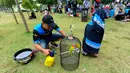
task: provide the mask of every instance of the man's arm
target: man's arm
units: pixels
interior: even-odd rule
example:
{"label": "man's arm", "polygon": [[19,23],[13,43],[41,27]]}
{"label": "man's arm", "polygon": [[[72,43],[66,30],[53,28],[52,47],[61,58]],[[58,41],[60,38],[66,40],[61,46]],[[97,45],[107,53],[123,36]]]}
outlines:
{"label": "man's arm", "polygon": [[50,49],[46,49],[42,48],[39,44],[34,44],[35,48],[40,51],[46,55],[48,55],[50,53]]}
{"label": "man's arm", "polygon": [[57,31],[65,37],[67,37],[66,33],[62,30]]}
{"label": "man's arm", "polygon": [[35,29],[33,32],[33,36],[34,46],[36,49],[40,51],[46,55],[47,55],[51,52],[49,51],[51,50],[43,48],[39,45],[40,41],[40,38],[38,33]]}
{"label": "man's arm", "polygon": [[58,27],[60,26],[55,25],[54,28],[56,31],[57,31],[65,37],[67,37],[66,33],[62,30]]}

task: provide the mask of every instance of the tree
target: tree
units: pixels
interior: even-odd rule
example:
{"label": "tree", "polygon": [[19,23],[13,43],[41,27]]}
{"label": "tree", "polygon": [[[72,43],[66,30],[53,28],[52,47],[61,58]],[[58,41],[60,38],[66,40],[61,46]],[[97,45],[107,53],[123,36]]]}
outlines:
{"label": "tree", "polygon": [[51,4],[49,5],[57,4],[57,0],[46,0],[46,4]]}
{"label": "tree", "polygon": [[46,0],[37,0],[37,2],[44,5],[45,3],[46,5]]}
{"label": "tree", "polygon": [[13,6],[15,5],[15,1],[13,0],[0,0],[0,4],[3,8],[4,7],[11,9],[11,12],[17,24],[18,24],[18,22],[16,16],[14,12]]}
{"label": "tree", "polygon": [[78,4],[83,4],[83,0],[77,0]]}
{"label": "tree", "polygon": [[34,0],[22,0],[22,7],[26,9],[30,9],[29,10],[33,11],[33,9],[36,9],[38,7]]}
{"label": "tree", "polygon": [[101,3],[106,4],[112,3],[114,0],[101,0]]}
{"label": "tree", "polygon": [[[40,6],[37,5],[36,1],[32,0],[22,0],[22,7],[29,10],[33,12],[33,10],[37,10],[35,11],[39,10],[38,11],[40,10]],[[27,13],[29,16],[28,12]]]}
{"label": "tree", "polygon": [[57,4],[57,0],[37,0],[37,2],[44,5],[45,4],[51,4],[49,5]]}
{"label": "tree", "polygon": [[29,32],[28,26],[26,22],[25,18],[20,8],[18,0],[15,0],[18,10],[22,18],[24,24],[27,32]]}
{"label": "tree", "polygon": [[30,0],[22,0],[22,6],[23,8],[32,10],[32,4],[28,1]]}

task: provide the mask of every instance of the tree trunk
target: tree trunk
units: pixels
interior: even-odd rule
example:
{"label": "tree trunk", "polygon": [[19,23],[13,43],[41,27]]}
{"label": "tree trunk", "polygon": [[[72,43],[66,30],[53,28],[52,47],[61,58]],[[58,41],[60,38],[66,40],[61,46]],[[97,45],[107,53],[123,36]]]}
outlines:
{"label": "tree trunk", "polygon": [[91,12],[92,0],[90,0],[90,9],[88,11],[88,18],[90,21],[91,17]]}
{"label": "tree trunk", "polygon": [[28,26],[26,22],[25,18],[20,8],[18,0],[15,0],[16,4],[18,8],[18,10],[22,18],[24,24],[27,32],[29,32]]}
{"label": "tree trunk", "polygon": [[15,20],[16,24],[19,24],[17,20],[16,16],[14,12],[14,10],[15,9],[11,8],[12,11],[11,12]]}

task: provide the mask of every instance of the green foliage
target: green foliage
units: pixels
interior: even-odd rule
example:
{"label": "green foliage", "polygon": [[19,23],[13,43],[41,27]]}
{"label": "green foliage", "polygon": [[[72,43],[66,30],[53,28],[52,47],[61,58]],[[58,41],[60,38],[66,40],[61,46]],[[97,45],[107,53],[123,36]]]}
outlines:
{"label": "green foliage", "polygon": [[104,4],[108,4],[113,2],[113,0],[102,0],[100,1]]}
{"label": "green foliage", "polygon": [[44,5],[45,4],[51,4],[49,5],[57,4],[57,0],[37,0],[37,2]]}
{"label": "green foliage", "polygon": [[78,4],[83,4],[83,0],[77,0]]}
{"label": "green foliage", "polygon": [[8,8],[12,8],[13,5],[15,5],[15,0],[0,0],[0,6],[4,6]]}
{"label": "green foliage", "polygon": [[32,0],[22,0],[22,7],[26,9],[32,10],[38,8],[38,7],[34,1]]}
{"label": "green foliage", "polygon": [[26,9],[32,9],[32,6],[30,2],[28,1],[30,0],[22,0],[22,7]]}
{"label": "green foliage", "polygon": [[46,0],[37,0],[37,2],[41,4],[45,4]]}

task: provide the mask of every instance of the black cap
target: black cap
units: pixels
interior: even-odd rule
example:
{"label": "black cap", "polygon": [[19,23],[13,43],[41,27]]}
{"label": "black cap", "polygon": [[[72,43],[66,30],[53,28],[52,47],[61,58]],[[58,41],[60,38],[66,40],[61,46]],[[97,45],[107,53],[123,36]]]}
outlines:
{"label": "black cap", "polygon": [[46,23],[49,27],[54,27],[55,24],[52,16],[50,15],[46,15],[42,18],[42,22]]}

